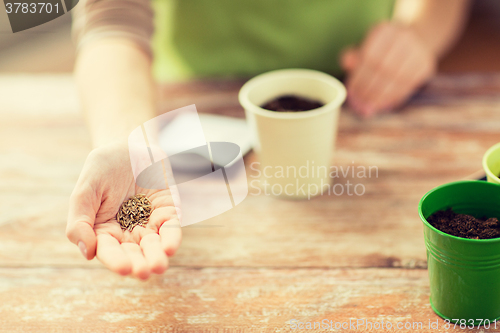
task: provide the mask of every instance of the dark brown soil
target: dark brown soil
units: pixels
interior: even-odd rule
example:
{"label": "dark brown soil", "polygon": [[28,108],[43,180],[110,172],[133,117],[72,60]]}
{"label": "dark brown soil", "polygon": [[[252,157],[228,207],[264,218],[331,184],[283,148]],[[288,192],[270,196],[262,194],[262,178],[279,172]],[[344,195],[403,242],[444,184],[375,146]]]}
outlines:
{"label": "dark brown soil", "polygon": [[439,230],[448,234],[464,238],[475,239],[483,239],[500,238],[500,224],[497,218],[492,217],[492,218],[483,217],[482,219],[478,219],[470,215],[460,214],[453,212],[451,208],[445,211],[437,211],[426,219],[430,224]]}
{"label": "dark brown soil", "polygon": [[318,108],[324,105],[324,104],[318,101],[312,100],[302,97],[291,95],[285,95],[272,100],[266,103],[261,106],[263,108],[271,111],[286,112],[290,112],[307,111]]}

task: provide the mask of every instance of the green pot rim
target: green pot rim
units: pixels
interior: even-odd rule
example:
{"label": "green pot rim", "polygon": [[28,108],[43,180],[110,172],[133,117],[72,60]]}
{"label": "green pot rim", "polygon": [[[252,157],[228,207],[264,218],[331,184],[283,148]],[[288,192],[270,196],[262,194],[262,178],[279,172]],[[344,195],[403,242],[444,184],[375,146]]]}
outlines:
{"label": "green pot rim", "polygon": [[[419,215],[421,219],[425,226],[442,236],[447,237],[460,241],[472,243],[489,243],[500,242],[500,238],[484,239],[472,239],[460,237],[448,234],[444,232],[439,230],[431,225],[424,216],[422,212],[422,207],[423,203],[428,196],[432,193],[446,187],[454,186],[462,184],[475,183],[479,183],[484,184],[487,186],[494,186],[500,189],[500,184],[496,184],[489,182],[477,180],[463,180],[461,181],[457,181],[444,184],[436,187],[427,192],[421,199],[418,206]],[[500,146],[500,142],[498,145]]]}
{"label": "green pot rim", "polygon": [[500,143],[497,143],[488,149],[483,156],[482,163],[483,169],[487,175],[488,176],[493,179],[496,179],[500,184],[500,178],[496,175],[492,173],[488,166],[488,160],[491,154],[495,151],[499,149],[500,149]]}

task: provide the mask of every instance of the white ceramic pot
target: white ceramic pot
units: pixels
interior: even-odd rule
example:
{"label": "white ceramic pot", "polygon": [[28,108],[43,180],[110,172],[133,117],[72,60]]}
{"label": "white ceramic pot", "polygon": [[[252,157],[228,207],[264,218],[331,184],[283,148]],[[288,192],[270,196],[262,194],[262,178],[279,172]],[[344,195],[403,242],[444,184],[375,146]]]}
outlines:
{"label": "white ceramic pot", "polygon": [[[259,185],[269,194],[281,197],[303,199],[320,194],[331,184],[329,176],[337,131],[340,108],[346,97],[346,90],[342,83],[330,75],[318,71],[302,69],[286,69],[273,71],[254,77],[243,86],[239,93],[239,100],[245,111],[253,136],[254,149],[258,155],[260,172]],[[267,102],[284,95],[293,95],[323,102],[323,106],[314,110],[297,112],[278,112],[266,110],[260,107]]]}

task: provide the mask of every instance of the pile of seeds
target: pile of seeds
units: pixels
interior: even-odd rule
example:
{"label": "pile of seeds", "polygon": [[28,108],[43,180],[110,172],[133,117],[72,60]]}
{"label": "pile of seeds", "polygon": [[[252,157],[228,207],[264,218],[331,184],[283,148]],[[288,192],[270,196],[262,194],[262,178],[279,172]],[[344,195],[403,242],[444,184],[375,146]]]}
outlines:
{"label": "pile of seeds", "polygon": [[121,226],[122,230],[127,230],[131,231],[136,225],[145,226],[148,222],[151,214],[152,208],[151,203],[147,197],[143,194],[138,194],[130,198],[123,203],[120,209],[117,214],[117,220]]}

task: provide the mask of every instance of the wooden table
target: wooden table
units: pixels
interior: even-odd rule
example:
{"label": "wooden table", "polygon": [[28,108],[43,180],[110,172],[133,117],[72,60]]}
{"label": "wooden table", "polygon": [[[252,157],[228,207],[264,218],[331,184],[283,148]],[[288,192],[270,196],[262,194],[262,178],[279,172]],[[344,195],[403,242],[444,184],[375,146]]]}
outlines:
{"label": "wooden table", "polygon": [[[435,315],[429,305],[429,287],[421,221],[417,213],[417,204],[423,194],[437,185],[464,178],[481,168],[481,158],[486,149],[500,140],[500,75],[469,75],[451,77],[437,77],[400,112],[364,122],[347,112],[341,114],[335,161],[336,166],[378,166],[378,177],[363,179],[343,177],[335,181],[344,184],[348,181],[364,184],[366,192],[363,196],[327,195],[308,201],[284,201],[261,195],[251,195],[234,209],[212,219],[183,229],[183,243],[166,274],[142,282],[112,274],[97,261],[86,262],[65,236],[68,197],[91,146],[70,76],[0,76],[0,332],[99,332],[291,332],[290,319],[306,322],[326,320],[339,323],[357,319],[391,324],[421,322],[424,332],[438,332],[428,328],[429,320],[442,328],[445,322]],[[195,103],[200,112],[213,112],[243,117],[243,111],[237,102],[237,92],[242,82],[196,82],[162,87],[164,111]],[[247,164],[256,158],[251,153],[246,159]],[[342,331],[363,331],[351,328]]]}

